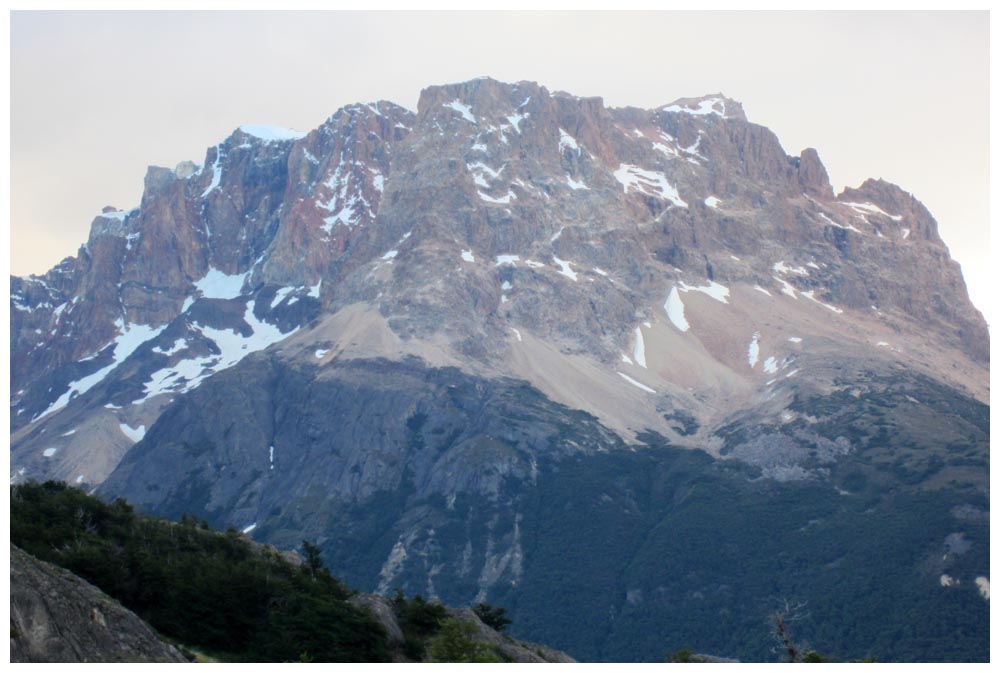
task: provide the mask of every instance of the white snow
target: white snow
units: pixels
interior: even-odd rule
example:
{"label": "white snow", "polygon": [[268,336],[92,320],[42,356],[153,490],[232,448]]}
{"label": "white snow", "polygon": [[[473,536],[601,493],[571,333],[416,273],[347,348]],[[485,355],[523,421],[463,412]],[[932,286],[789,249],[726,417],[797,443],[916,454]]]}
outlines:
{"label": "white snow", "polygon": [[567,277],[574,281],[578,280],[577,273],[572,270],[571,266],[571,262],[563,260],[553,255],[553,261],[562,268],[557,272]]}
{"label": "white snow", "polygon": [[66,437],[75,434],[76,430],[75,428],[74,428],[62,434],[61,436]]}
{"label": "white snow", "polygon": [[484,144],[476,142],[478,143],[473,144],[471,148],[472,151],[488,152],[488,146]]}
{"label": "white snow", "polygon": [[501,289],[506,290],[511,290],[513,286],[512,285],[509,281],[503,281],[502,286],[501,284]]}
{"label": "white snow", "polygon": [[795,288],[789,283],[785,280],[776,276],[772,277],[782,285],[782,293],[790,296],[794,299],[797,299],[797,294]]}
{"label": "white snow", "polygon": [[496,262],[495,266],[500,266],[506,264],[508,264],[516,266],[516,262],[520,260],[519,255],[514,255],[504,254],[496,256]]}
{"label": "white snow", "polygon": [[727,298],[729,294],[728,288],[714,281],[709,281],[707,286],[690,286],[683,282],[679,282],[679,289],[684,292],[695,291],[701,292],[722,303],[728,304]]}
{"label": "white snow", "polygon": [[82,475],[78,475],[75,481],[75,483],[79,484],[83,482],[84,480],[84,475],[80,474]]}
{"label": "white snow", "polygon": [[[698,150],[700,146],[701,133],[699,130],[699,134],[692,145],[681,149],[686,153],[695,156],[704,160],[708,160],[705,156],[700,154]],[[698,162],[689,157],[688,160],[698,165]]]}
{"label": "white snow", "polygon": [[128,437],[133,443],[136,443],[143,439],[146,432],[145,426],[141,425],[137,428],[133,428],[126,424],[119,424],[119,427],[122,433]]}
{"label": "white snow", "polygon": [[475,262],[475,258],[473,254],[470,250],[463,249],[461,252],[461,256],[463,260],[467,262],[473,263]]}
{"label": "white snow", "polygon": [[490,177],[494,179],[498,178],[503,171],[506,165],[505,163],[500,169],[495,170],[480,161],[481,162],[468,163],[466,164],[467,168],[470,172],[489,175]]}
{"label": "white snow", "polygon": [[887,217],[897,222],[902,220],[902,216],[890,214],[883,210],[879,207],[871,203],[841,202],[858,212],[865,214],[879,214]]}
{"label": "white snow", "polygon": [[296,289],[295,287],[283,287],[276,291],[274,298],[271,303],[270,306],[272,309],[282,303],[288,294]]}
{"label": "white snow", "polygon": [[827,304],[814,297],[814,289],[806,292],[800,292],[803,296],[825,307],[834,312],[839,314],[843,313],[843,310],[839,308],[829,304]]}
{"label": "white snow", "polygon": [[186,392],[195,388],[206,378],[214,373],[231,367],[251,353],[261,350],[295,333],[299,327],[283,334],[278,327],[257,319],[253,312],[255,302],[251,300],[247,304],[243,319],[250,328],[252,334],[244,336],[231,329],[221,329],[193,324],[191,328],[214,342],[220,353],[183,360],[170,367],[154,372],[144,386],[144,397],[132,403],[139,404],[156,395],[168,392]]}
{"label": "white snow", "polygon": [[842,225],[836,222],[824,213],[820,211],[819,216],[825,220],[831,225],[839,228],[848,230],[853,231],[857,233],[863,233],[858,229],[851,225]]}
{"label": "white snow", "polygon": [[589,187],[581,181],[577,181],[572,178],[568,173],[566,179],[568,186],[573,190],[585,190],[589,191]]}
{"label": "white snow", "polygon": [[607,272],[602,269],[598,267],[594,267],[593,270],[595,272],[602,276],[606,277],[608,276],[608,272]]}
{"label": "white snow", "polygon": [[645,356],[644,343],[642,332],[640,327],[636,327],[635,332],[635,343],[633,351],[633,356],[636,363],[643,368],[647,368]]}
{"label": "white snow", "polygon": [[550,243],[553,243],[560,238],[565,228],[564,226],[561,226],[557,232],[552,236],[550,238]]}
{"label": "white snow", "polygon": [[507,303],[509,300],[506,294],[502,294],[500,299],[500,303],[503,304]]}
{"label": "white snow", "polygon": [[623,185],[623,191],[627,194],[632,189],[641,193],[668,200],[676,206],[686,208],[687,204],[680,197],[676,188],[669,184],[664,173],[643,169],[633,165],[622,163],[614,173],[615,178]]}
{"label": "white snow", "polygon": [[655,394],[657,391],[641,383],[621,372],[617,372],[621,377],[633,385],[647,392]]}
{"label": "white snow", "polygon": [[678,152],[673,148],[658,142],[653,142],[652,147],[653,149],[662,153],[669,158],[675,158],[679,156]]}
{"label": "white snow", "polygon": [[664,304],[664,308],[670,320],[676,328],[683,332],[689,331],[690,326],[685,317],[684,312],[684,306],[679,294],[676,285],[671,291],[667,299]]}
{"label": "white snow", "polygon": [[34,418],[34,420],[66,406],[74,396],[82,395],[99,383],[140,346],[144,343],[156,337],[165,329],[166,325],[156,328],[145,325],[134,324],[124,325],[120,318],[116,324],[123,332],[108,345],[115,344],[111,363],[103,368],[83,378],[69,384],[68,390],[43,412]]}
{"label": "white snow", "polygon": [[206,275],[194,283],[195,287],[201,294],[202,298],[213,299],[232,299],[239,296],[249,271],[239,274],[228,275],[217,269],[210,267]]}
{"label": "white snow", "polygon": [[980,595],[986,600],[989,601],[990,597],[990,583],[989,579],[983,576],[980,576],[975,579],[975,583],[980,591]]}
{"label": "white snow", "polygon": [[507,116],[506,118],[514,128],[516,132],[520,133],[519,125],[522,120],[526,119],[530,115],[527,113],[522,114],[518,113],[513,115]]}
{"label": "white snow", "polygon": [[58,450],[57,448],[46,448],[43,452],[43,456],[47,458],[49,458],[56,454]]}
{"label": "white snow", "polygon": [[273,445],[272,444],[269,448],[269,457],[270,469],[273,470],[274,468],[274,455],[275,449]]}
{"label": "white snow", "polygon": [[247,134],[268,142],[281,142],[300,139],[308,135],[304,132],[300,132],[290,129],[272,125],[252,124],[244,124],[239,126],[239,130]]}
{"label": "white snow", "polygon": [[770,292],[764,288],[758,285],[755,285],[753,289],[754,289],[765,294],[769,296],[772,296]]}
{"label": "white snow", "polygon": [[705,205],[716,210],[721,200],[714,196],[709,196],[704,199]]}
{"label": "white snow", "polygon": [[322,359],[329,351],[329,349],[317,349],[314,353],[314,357],[318,359]]}
{"label": "white snow", "polygon": [[579,155],[580,151],[580,147],[574,138],[561,128],[559,128],[560,137],[559,144],[559,150],[562,152],[567,149],[575,150]]}
{"label": "white snow", "polygon": [[381,260],[390,260],[395,258],[398,254],[398,250],[390,250],[382,256]]}
{"label": "white snow", "polygon": [[319,298],[320,294],[320,290],[322,283],[322,279],[315,285],[310,287],[309,291],[307,295],[308,297]]}
{"label": "white snow", "polygon": [[621,357],[622,361],[626,363],[631,365],[634,364],[632,360],[625,354],[621,352]]}
{"label": "white snow", "polygon": [[777,360],[772,356],[767,358],[764,362],[763,367],[764,371],[771,374],[777,373]]}
{"label": "white snow", "polygon": [[242,529],[241,533],[245,534],[248,534],[252,532],[257,526],[257,522],[255,522],[251,524]]}
{"label": "white snow", "polygon": [[185,349],[188,347],[187,341],[183,338],[178,338],[168,350],[164,351],[159,347],[155,347],[151,349],[152,352],[167,355],[172,355]]}
{"label": "white snow", "polygon": [[524,262],[528,267],[533,268],[541,268],[545,266],[545,264],[529,259],[525,259]]}
{"label": "white snow", "polygon": [[748,362],[751,369],[754,368],[759,358],[759,341],[760,333],[756,331],[753,335],[748,348]]}
{"label": "white snow", "polygon": [[218,187],[221,181],[222,170],[220,166],[222,145],[220,144],[216,146],[216,156],[212,166],[213,176],[210,184],[206,189],[200,197],[204,198]]}
{"label": "white snow", "polygon": [[660,109],[665,112],[676,112],[694,115],[705,115],[714,114],[724,118],[726,117],[726,112],[725,103],[722,99],[716,98],[708,98],[699,101],[697,107],[684,107],[677,105],[664,106]]}
{"label": "white snow", "polygon": [[901,228],[901,235],[903,239],[907,239],[909,236],[911,232],[911,230],[907,228]]}
{"label": "white snow", "polygon": [[476,124],[476,119],[473,115],[470,107],[464,104],[457,98],[449,103],[444,104],[444,106],[452,109],[460,113],[464,119],[472,123]]}
{"label": "white snow", "polygon": [[186,313],[188,309],[192,306],[195,300],[193,297],[190,296],[185,299],[181,309],[181,313]]}
{"label": "white snow", "polygon": [[772,267],[772,269],[777,272],[782,274],[789,273],[793,273],[798,275],[809,276],[809,272],[802,266],[795,267],[791,267],[785,264],[784,261],[778,261]]}
{"label": "white snow", "polygon": [[876,345],[878,347],[888,347],[891,345],[887,342],[883,341],[879,341]]}
{"label": "white snow", "polygon": [[481,200],[489,203],[504,204],[509,204],[512,199],[516,199],[516,195],[512,191],[508,189],[507,193],[503,197],[496,198],[477,190],[477,193]]}
{"label": "white snow", "polygon": [[511,327],[511,332],[512,330],[520,343],[522,341],[522,337],[520,332],[515,328]]}
{"label": "white snow", "polygon": [[100,213],[97,217],[108,219],[112,219],[116,220],[120,222],[124,221],[127,215],[128,215],[128,211],[123,211],[116,211],[104,212]]}
{"label": "white snow", "polygon": [[800,343],[802,342],[802,338],[798,337],[790,337],[787,339],[789,342],[796,343]]}

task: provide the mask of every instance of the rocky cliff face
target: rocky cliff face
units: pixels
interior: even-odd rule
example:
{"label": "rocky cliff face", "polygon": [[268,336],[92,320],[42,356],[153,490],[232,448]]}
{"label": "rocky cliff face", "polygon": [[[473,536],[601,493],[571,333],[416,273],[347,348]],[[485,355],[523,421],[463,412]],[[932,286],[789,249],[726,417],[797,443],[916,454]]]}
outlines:
{"label": "rocky cliff face", "polygon": [[145,622],[92,585],[67,571],[36,559],[11,544],[10,552],[11,640],[11,662],[81,663],[86,662],[187,662],[173,646],[161,640]]}
{"label": "rocky cliff face", "polygon": [[[476,597],[517,596],[547,571],[536,560],[548,552],[527,542],[554,520],[545,498],[569,468],[661,445],[698,450],[776,484],[815,483],[852,493],[851,483],[948,484],[978,494],[988,460],[988,332],[929,213],[914,197],[887,182],[871,180],[835,196],[816,149],[788,156],[772,132],[749,121],[739,103],[718,95],[680,100],[653,110],[618,109],[526,82],[478,80],[423,90],[416,114],[385,102],[345,107],[309,134],[246,125],[208,151],[203,164],[150,170],[141,206],[96,217],[87,245],[43,277],[12,278],[12,481],[55,475],[166,513],[196,512],[217,524],[249,527],[266,540],[296,545],[305,531],[320,538],[356,586],[386,591],[398,582],[458,604]],[[637,607],[624,591],[607,598],[617,620]],[[610,473],[601,493],[635,499]],[[628,649],[610,635],[603,653]]]}

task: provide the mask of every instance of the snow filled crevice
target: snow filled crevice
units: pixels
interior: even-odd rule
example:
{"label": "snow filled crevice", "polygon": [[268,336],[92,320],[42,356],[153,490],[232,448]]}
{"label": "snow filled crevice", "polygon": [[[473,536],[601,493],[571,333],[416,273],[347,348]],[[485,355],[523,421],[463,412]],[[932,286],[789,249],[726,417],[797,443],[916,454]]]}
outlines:
{"label": "snow filled crevice", "polygon": [[204,299],[231,299],[239,297],[246,279],[250,272],[229,275],[217,269],[210,267],[207,273],[200,279],[194,282],[194,286]]}
{"label": "snow filled crevice", "polygon": [[559,142],[559,149],[561,153],[568,149],[574,151],[579,155],[581,151],[580,147],[576,140],[563,129],[559,128],[560,139]]}
{"label": "snow filled crevice", "polygon": [[131,324],[125,325],[120,318],[116,324],[122,333],[100,351],[114,344],[114,349],[111,363],[95,372],[69,384],[68,390],[40,414],[34,417],[33,421],[65,407],[74,397],[82,395],[101,382],[115,369],[143,344],[155,338],[165,329],[166,325],[156,328],[147,325]]}
{"label": "snow filled crevice", "polygon": [[729,289],[726,287],[714,281],[709,281],[707,286],[690,286],[683,282],[678,283],[679,289],[683,292],[697,291],[703,293],[724,304],[728,304]]}
{"label": "snow filled crevice", "polygon": [[640,327],[636,327],[635,332],[635,343],[633,351],[633,356],[636,363],[643,368],[647,368],[643,335]]}
{"label": "snow filled crevice", "polygon": [[465,120],[475,124],[477,123],[475,116],[472,114],[471,107],[462,103],[458,98],[448,103],[444,104],[444,106],[458,112]]}
{"label": "snow filled crevice", "polygon": [[204,198],[220,186],[222,174],[221,164],[222,154],[222,143],[216,146],[216,153],[212,168],[213,173],[211,182],[204,192],[202,193],[201,198]]}
{"label": "snow filled crevice", "polygon": [[638,381],[621,372],[617,372],[619,376],[626,380],[629,383],[636,387],[649,393],[655,394],[656,390],[650,387],[645,385]]}
{"label": "snow filled crevice", "polygon": [[685,317],[684,310],[684,306],[676,285],[669,294],[667,299],[664,304],[664,308],[672,324],[680,331],[685,332],[689,330],[690,326]]}
{"label": "snow filled crevice", "polygon": [[251,300],[247,303],[243,321],[249,328],[250,334],[245,336],[233,329],[220,329],[193,323],[190,328],[213,343],[218,353],[183,360],[172,366],[154,372],[144,386],[144,397],[132,403],[139,404],[156,395],[168,392],[186,392],[195,388],[206,378],[214,373],[234,366],[249,354],[259,351],[290,336],[298,331],[298,327],[284,333],[276,326],[258,319],[254,314],[255,301]]}
{"label": "snow filled crevice", "polygon": [[630,164],[620,164],[619,168],[614,172],[614,176],[623,187],[623,192],[627,194],[630,190],[670,201],[675,206],[687,208],[687,203],[681,199],[676,188],[669,183],[663,173],[644,169]]}
{"label": "snow filled crevice", "polygon": [[759,345],[760,332],[755,332],[748,347],[748,363],[751,369],[755,367],[759,359],[760,348]]}

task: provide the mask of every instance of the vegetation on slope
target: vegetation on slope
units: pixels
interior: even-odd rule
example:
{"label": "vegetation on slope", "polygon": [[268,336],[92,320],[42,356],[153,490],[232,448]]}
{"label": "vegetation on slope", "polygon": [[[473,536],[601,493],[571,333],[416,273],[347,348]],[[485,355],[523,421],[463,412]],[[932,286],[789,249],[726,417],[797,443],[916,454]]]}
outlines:
{"label": "vegetation on slope", "polygon": [[298,660],[372,662],[389,660],[384,629],[366,613],[347,602],[352,593],[323,567],[318,557],[306,553],[306,564],[292,564],[273,549],[255,544],[232,530],[224,534],[209,530],[207,525],[187,516],[178,524],[139,515],[122,499],[108,505],[60,482],[15,486],[11,488],[11,541],[31,554],[71,570],[96,585],[146,620],[164,635],[226,661],[293,661]]}

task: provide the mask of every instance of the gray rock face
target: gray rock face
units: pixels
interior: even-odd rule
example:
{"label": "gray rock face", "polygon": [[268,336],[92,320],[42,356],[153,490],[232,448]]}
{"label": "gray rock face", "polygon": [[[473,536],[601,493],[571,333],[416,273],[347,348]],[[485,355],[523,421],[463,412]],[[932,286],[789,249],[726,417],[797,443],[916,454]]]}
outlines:
{"label": "gray rock face", "polygon": [[186,662],[185,658],[172,646],[160,639],[145,622],[95,587],[69,572],[36,559],[11,544],[10,584],[11,608],[11,662],[91,663],[132,662]]}
{"label": "gray rock face", "polygon": [[[272,325],[285,337],[315,318],[363,305],[377,311],[412,353],[428,343],[471,372],[505,373],[511,369],[511,339],[528,332],[554,350],[584,358],[613,376],[645,323],[666,323],[665,302],[672,289],[721,285],[736,296],[742,287],[759,301],[739,315],[715,316],[693,331],[715,364],[738,373],[737,345],[706,335],[707,328],[747,342],[766,316],[812,301],[813,312],[838,311],[837,316],[781,315],[785,323],[813,332],[824,322],[823,336],[865,349],[883,341],[896,349],[881,353],[985,398],[988,336],[982,316],[970,305],[958,266],[950,259],[931,215],[910,195],[887,182],[870,180],[835,197],[818,154],[813,148],[788,157],[772,131],[748,121],[739,103],[718,95],[679,100],[654,110],[606,108],[600,98],[579,98],[528,82],[507,84],[486,78],[424,89],[415,114],[387,102],[346,106],[308,134],[243,127],[207,152],[201,167],[149,168],[140,207],[125,212],[107,208],[94,221],[87,244],[44,276],[11,279],[11,389],[15,479],[50,476],[99,484],[131,443],[116,427],[149,428],[171,401],[207,375],[239,361],[222,353],[225,329],[258,343]],[[638,369],[623,373],[653,390],[672,388],[671,408],[683,407],[705,421],[718,406],[744,407],[747,382],[729,380],[721,398],[660,367],[651,378]],[[666,429],[642,411],[643,420],[623,419],[597,402],[582,406],[624,433]],[[206,306],[224,299],[235,303],[206,322]],[[149,351],[169,355],[168,368],[155,367]],[[239,318],[251,301],[260,324]],[[913,339],[903,347],[891,342],[893,334]],[[57,459],[42,460],[41,452],[55,448]],[[142,336],[146,342],[134,350],[124,347]],[[558,400],[578,404],[570,393]]]}
{"label": "gray rock face", "polygon": [[[727,475],[719,488],[741,490],[752,474],[751,501],[769,488],[787,494],[814,483],[819,494],[910,497],[926,484],[963,491],[951,506],[978,502],[988,461],[989,335],[930,214],[911,194],[878,179],[835,195],[816,149],[789,157],[772,131],[750,122],[739,104],[721,95],[682,99],[652,110],[607,108],[600,98],[580,98],[527,82],[507,84],[486,78],[424,89],[415,114],[386,102],[345,107],[308,134],[243,127],[208,152],[201,168],[150,169],[139,209],[102,212],[80,252],[43,276],[11,279],[11,481],[53,477],[95,486],[162,514],[193,513],[288,548],[314,537],[352,585],[385,592],[399,585],[457,604],[510,596],[532,628],[568,639],[592,658],[630,650],[627,619],[673,618],[673,600],[722,594],[679,587],[670,573],[650,585],[641,541],[664,530],[643,517],[671,516],[657,484],[640,497],[633,486],[661,468],[673,480],[673,461]],[[547,574],[565,561],[563,546],[600,559],[589,570],[603,582],[588,598],[611,606],[581,638],[544,619],[547,607],[530,601],[564,579]],[[635,530],[635,544],[603,548],[593,539]],[[629,586],[612,586],[626,568],[640,568]],[[741,536],[746,523],[729,511],[722,518]],[[662,655],[662,644],[648,640],[642,656]],[[683,483],[672,496],[679,505],[695,485]],[[638,609],[625,596],[659,596]],[[867,524],[847,513],[844,529]],[[655,553],[674,553],[664,537]],[[757,554],[759,539],[739,552]]]}

